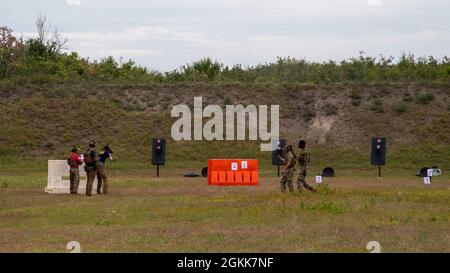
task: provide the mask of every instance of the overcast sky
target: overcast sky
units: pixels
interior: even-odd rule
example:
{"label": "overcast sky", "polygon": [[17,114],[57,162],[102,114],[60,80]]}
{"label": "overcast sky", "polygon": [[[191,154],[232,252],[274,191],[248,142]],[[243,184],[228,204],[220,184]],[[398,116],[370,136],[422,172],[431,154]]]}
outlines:
{"label": "overcast sky", "polygon": [[2,0],[0,12],[0,25],[5,25],[13,29],[17,35],[31,36],[36,32],[35,19],[38,12],[45,14],[53,26],[57,26],[68,40],[69,50],[79,52],[82,56],[96,59],[110,55],[117,58],[134,59],[138,64],[160,71],[167,71],[207,56],[220,61],[227,65],[239,64],[248,65],[275,61],[277,56],[288,56],[316,61],[340,60],[354,56],[361,50],[374,57],[380,54],[398,56],[403,52],[440,57],[450,54],[450,0],[444,0],[265,0],[122,0]]}

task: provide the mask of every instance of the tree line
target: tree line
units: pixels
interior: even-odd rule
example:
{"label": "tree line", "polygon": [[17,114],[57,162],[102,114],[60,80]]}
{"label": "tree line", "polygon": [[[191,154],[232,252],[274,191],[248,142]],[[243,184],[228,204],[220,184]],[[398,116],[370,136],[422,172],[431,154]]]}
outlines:
{"label": "tree line", "polygon": [[38,37],[25,39],[16,37],[11,29],[5,26],[0,28],[0,80],[15,83],[29,82],[34,83],[47,83],[91,81],[113,83],[125,82],[142,83],[169,82],[233,82],[256,83],[312,83],[329,84],[347,82],[410,82],[414,81],[427,82],[450,82],[450,58],[446,56],[439,58],[431,56],[423,56],[417,57],[412,54],[403,54],[398,58],[381,56],[375,57],[365,56],[364,52],[360,52],[359,56],[340,61],[315,62],[289,57],[279,57],[275,62],[260,64],[253,66],[243,66],[239,64],[230,67],[209,58],[204,58],[189,64],[183,65],[173,71],[165,72],[158,72],[136,64],[132,59],[125,62],[119,61],[110,56],[97,60],[92,61],[79,55],[75,52],[67,52],[65,46],[67,42],[56,28],[52,30],[45,16],[38,15],[36,22]]}

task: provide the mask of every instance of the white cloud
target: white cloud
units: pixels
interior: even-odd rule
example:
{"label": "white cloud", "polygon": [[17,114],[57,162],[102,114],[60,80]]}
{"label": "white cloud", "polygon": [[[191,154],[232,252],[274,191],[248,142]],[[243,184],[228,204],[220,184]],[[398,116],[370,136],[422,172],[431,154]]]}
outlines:
{"label": "white cloud", "polygon": [[[299,58],[305,58],[312,61],[340,60],[357,55],[360,50],[364,50],[369,56],[376,56],[380,54],[398,56],[402,51],[411,52],[417,55],[434,55],[438,57],[447,54],[440,44],[450,44],[450,33],[431,29],[419,30],[415,32],[406,34],[368,33],[360,36],[346,37],[337,34],[333,35],[321,36],[314,33],[308,33],[293,35],[262,35],[230,37],[203,33],[184,28],[175,28],[160,26],[141,26],[114,32],[91,31],[83,32],[65,32],[61,34],[69,40],[69,51],[73,50],[78,52],[81,56],[93,59],[99,59],[110,55],[124,60],[133,59],[139,64],[161,71],[167,71],[207,56],[220,61],[227,65],[241,64],[248,65],[275,61],[278,56],[289,56]],[[36,36],[36,33],[23,33],[24,37]]]}
{"label": "white cloud", "polygon": [[[392,0],[388,1],[378,0],[243,0],[158,0],[150,1],[94,0],[83,2],[85,9],[69,8],[51,3],[55,0],[42,0],[38,3],[46,2],[49,8],[44,10],[53,23],[68,31],[61,34],[68,39],[68,47],[82,56],[97,59],[110,55],[134,60],[139,64],[162,71],[167,71],[206,56],[222,61],[227,65],[237,64],[250,65],[273,61],[279,56],[304,57],[311,61],[339,60],[357,55],[361,49],[373,56],[380,54],[398,56],[402,51],[411,52],[417,55],[447,56],[450,42],[450,31],[447,15],[450,5],[449,0]],[[19,17],[22,6],[17,6],[16,10],[0,10],[0,17],[11,23],[11,27],[26,37],[34,36],[34,10],[42,10],[41,5],[35,4],[31,16]],[[73,6],[81,5],[81,0],[66,0],[65,4]]]}
{"label": "white cloud", "polygon": [[66,4],[70,6],[80,6],[81,4],[81,0],[66,0]]}
{"label": "white cloud", "polygon": [[147,49],[139,49],[119,48],[116,48],[112,49],[107,49],[105,53],[105,56],[110,55],[118,59],[118,58],[122,58],[126,60],[132,58],[130,57],[127,58],[127,56],[138,57],[152,57],[161,56],[161,52],[157,50]]}
{"label": "white cloud", "polygon": [[382,4],[381,0],[367,0],[367,4],[370,6],[381,6]]}

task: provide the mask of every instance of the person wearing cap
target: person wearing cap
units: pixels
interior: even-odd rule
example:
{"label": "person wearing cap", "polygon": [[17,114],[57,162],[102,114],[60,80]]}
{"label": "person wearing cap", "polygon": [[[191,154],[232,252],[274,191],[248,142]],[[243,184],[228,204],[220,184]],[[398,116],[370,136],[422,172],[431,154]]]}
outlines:
{"label": "person wearing cap", "polygon": [[90,141],[88,147],[88,148],[84,155],[85,169],[87,177],[86,188],[86,195],[91,197],[93,184],[96,176],[97,167],[98,163],[97,154],[95,149],[96,145],[95,146],[95,141]]}
{"label": "person wearing cap", "polygon": [[309,153],[306,147],[306,143],[304,140],[300,140],[299,143],[299,152],[296,156],[297,161],[298,159],[300,170],[299,168],[299,172],[297,180],[297,188],[299,193],[302,192],[302,186],[308,190],[313,191],[311,192],[316,192],[316,189],[315,189],[306,182],[307,169],[309,166],[310,162],[310,158]]}
{"label": "person wearing cap", "polygon": [[286,184],[290,192],[293,192],[293,178],[295,170],[295,163],[296,165],[295,155],[293,151],[292,145],[288,144],[287,144],[285,148],[285,158],[281,157],[278,153],[277,157],[282,161],[285,163],[285,167],[283,173],[282,171],[281,186],[281,192],[286,192]]}
{"label": "person wearing cap", "polygon": [[103,151],[99,154],[98,158],[97,173],[97,178],[98,182],[97,187],[97,194],[107,194],[108,192],[108,181],[104,166],[105,163],[107,159],[111,160],[112,162],[112,154],[113,152],[107,144],[105,147],[104,145]]}
{"label": "person wearing cap", "polygon": [[70,156],[68,161],[70,168],[70,193],[73,194],[77,194],[80,180],[79,167],[83,162],[82,156],[81,158],[79,154],[79,150],[77,147],[73,147],[71,150]]}

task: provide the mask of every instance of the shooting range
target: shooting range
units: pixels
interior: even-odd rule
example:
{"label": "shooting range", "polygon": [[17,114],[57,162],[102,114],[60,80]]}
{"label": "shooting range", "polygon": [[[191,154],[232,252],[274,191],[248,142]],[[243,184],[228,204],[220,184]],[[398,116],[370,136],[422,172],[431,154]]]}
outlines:
{"label": "shooting range", "polygon": [[[154,271],[161,267],[173,271],[206,272],[223,271],[300,271],[302,260],[295,258],[297,253],[359,253],[363,255],[379,252],[449,253],[450,246],[450,0],[414,1],[363,0],[333,1],[99,1],[68,0],[54,1],[7,0],[1,5],[0,50],[0,253],[155,253],[157,258],[145,260],[144,270]],[[62,270],[72,267],[54,267],[54,257],[37,262],[47,271],[51,267]],[[271,260],[271,266],[249,266],[241,257],[257,262]],[[293,265],[286,270],[280,269],[289,259]],[[166,264],[161,256],[172,256]],[[322,263],[334,266],[326,257]],[[99,265],[117,262],[114,258]]]}

